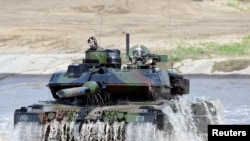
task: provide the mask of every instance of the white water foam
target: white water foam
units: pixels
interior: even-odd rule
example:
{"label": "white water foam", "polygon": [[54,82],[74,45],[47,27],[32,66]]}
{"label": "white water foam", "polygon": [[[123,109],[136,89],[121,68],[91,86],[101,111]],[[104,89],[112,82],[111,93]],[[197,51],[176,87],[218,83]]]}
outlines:
{"label": "white water foam", "polygon": [[[22,123],[18,124],[13,132],[0,133],[0,141],[58,141],[70,141],[74,138],[74,141],[111,141],[109,140],[118,141],[135,141],[139,140],[148,141],[164,141],[168,140],[175,141],[203,141],[207,140],[206,133],[200,133],[196,126],[195,120],[193,118],[191,104],[194,102],[185,98],[181,98],[175,102],[174,100],[176,110],[178,111],[174,111],[168,104],[161,110],[167,115],[165,121],[164,130],[158,130],[155,124],[151,123],[132,123],[126,124],[123,122],[114,122],[113,124],[109,124],[101,122],[91,123],[86,123],[82,124],[71,122],[72,123],[64,122],[53,122],[46,125],[42,127],[35,123]],[[220,102],[215,100],[216,101],[210,101],[216,106],[215,108],[218,114],[215,118],[210,115],[206,115],[212,124],[218,124],[223,123],[223,109]]]}

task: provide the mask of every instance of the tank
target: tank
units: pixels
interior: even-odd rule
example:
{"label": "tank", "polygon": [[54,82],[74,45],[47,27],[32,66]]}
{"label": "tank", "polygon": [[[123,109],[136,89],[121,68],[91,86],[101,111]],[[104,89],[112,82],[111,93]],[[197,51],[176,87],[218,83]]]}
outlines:
{"label": "tank", "polygon": [[[161,69],[157,67],[157,63],[163,63],[168,61],[168,56],[153,54],[145,45],[135,45],[129,48],[129,34],[126,34],[126,57],[122,59],[120,49],[107,49],[103,51],[86,51],[85,56],[81,63],[73,64],[69,64],[67,69],[53,73],[47,85],[54,99],[53,101],[41,101],[36,104],[25,106],[15,110],[14,115],[14,125],[25,126],[30,123],[40,127],[34,129],[43,131],[34,136],[39,140],[103,140],[125,140],[126,126],[130,125],[145,124],[149,123],[158,130],[162,130],[171,133],[175,125],[169,121],[168,113],[163,111],[164,108],[169,107],[173,113],[178,113],[178,106],[175,101],[179,101],[179,98],[190,93],[190,80],[170,69]],[[207,133],[206,125],[217,120],[211,118],[216,117],[217,113],[212,102],[196,101],[191,104],[191,108],[192,120],[196,121],[195,126],[198,132]],[[127,58],[127,63],[121,63]],[[103,128],[101,132],[99,128]]]}

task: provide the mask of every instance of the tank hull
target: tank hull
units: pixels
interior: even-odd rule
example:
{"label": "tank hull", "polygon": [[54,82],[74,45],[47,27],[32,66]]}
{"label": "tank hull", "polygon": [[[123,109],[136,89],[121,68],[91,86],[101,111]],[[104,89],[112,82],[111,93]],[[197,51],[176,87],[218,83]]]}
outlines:
{"label": "tank hull", "polygon": [[[160,123],[163,123],[163,114],[161,110],[163,106],[158,106],[162,104],[161,102],[151,102],[146,105],[145,103],[124,103],[119,105],[107,106],[79,106],[67,105],[54,102],[44,102],[38,104],[27,106],[29,107],[23,107],[15,111],[14,116],[14,123],[15,125],[20,122],[36,122],[40,124],[45,124],[51,122],[73,122],[77,121],[86,122],[98,122],[96,121],[107,122],[122,121],[126,123],[131,122],[151,122],[156,124]],[[159,124],[159,128],[161,128],[160,124]],[[154,105],[147,105],[152,104]]]}
{"label": "tank hull", "polygon": [[[14,114],[14,119],[15,127],[26,123],[30,123],[38,125],[40,130],[39,136],[40,140],[47,140],[51,137],[51,133],[55,137],[63,138],[62,134],[66,135],[71,138],[76,138],[80,136],[80,132],[83,136],[86,133],[81,133],[82,130],[87,130],[84,128],[91,126],[91,128],[100,128],[100,124],[105,127],[109,126],[109,133],[105,132],[105,136],[111,136],[115,134],[121,134],[118,136],[123,136],[121,140],[125,140],[125,131],[127,127],[133,125],[136,127],[140,125],[146,125],[150,124],[152,130],[162,131],[167,134],[174,134],[176,128],[175,121],[170,117],[176,116],[176,119],[185,118],[192,129],[200,135],[206,135],[207,131],[207,125],[219,123],[218,115],[219,111],[217,111],[214,103],[210,101],[197,101],[184,106],[185,105],[180,105],[180,101],[178,99],[170,101],[168,100],[149,102],[143,102],[121,103],[117,105],[109,106],[79,106],[67,105],[54,102],[43,102],[23,108],[17,109]],[[104,134],[99,131],[95,131],[99,134]],[[90,135],[94,138],[95,138],[95,135]],[[57,132],[53,133],[56,128]],[[73,132],[77,131],[77,135]],[[119,128],[119,131],[114,129]]]}

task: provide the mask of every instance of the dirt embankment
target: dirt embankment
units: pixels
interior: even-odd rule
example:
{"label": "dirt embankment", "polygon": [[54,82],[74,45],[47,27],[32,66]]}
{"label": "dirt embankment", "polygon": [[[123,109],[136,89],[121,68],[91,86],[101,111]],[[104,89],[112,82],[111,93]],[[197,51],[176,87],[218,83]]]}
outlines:
{"label": "dirt embankment", "polygon": [[[86,41],[88,37],[93,35],[97,37],[100,45],[106,48],[118,48],[125,51],[125,33],[130,33],[131,37],[131,44],[143,44],[149,47],[153,51],[170,50],[176,47],[178,42],[185,40],[192,42],[208,40],[212,40],[220,42],[232,42],[238,39],[242,36],[250,34],[250,19],[249,12],[241,12],[233,7],[229,7],[228,4],[239,1],[235,0],[186,0],[139,0],[135,1],[129,0],[108,0],[110,1],[96,0],[92,1],[86,0],[52,0],[54,1],[46,0],[0,0],[1,5],[0,12],[1,21],[0,24],[0,50],[1,56],[8,54],[55,54],[83,54],[88,47]],[[186,60],[179,69],[182,72],[197,72],[196,69],[203,70],[201,67],[214,59],[222,59],[220,58],[212,58],[202,63],[202,61],[195,61]],[[243,4],[246,8],[250,3]],[[16,59],[20,61],[15,64],[20,64],[21,60]],[[207,73],[212,73],[209,71],[204,71]]]}

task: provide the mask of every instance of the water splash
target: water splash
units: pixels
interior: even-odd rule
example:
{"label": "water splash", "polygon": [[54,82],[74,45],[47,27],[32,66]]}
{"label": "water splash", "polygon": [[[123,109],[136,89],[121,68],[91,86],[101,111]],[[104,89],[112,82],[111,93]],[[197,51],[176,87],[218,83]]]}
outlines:
{"label": "water splash", "polygon": [[202,141],[203,139],[198,133],[197,128],[193,119],[191,104],[191,103],[183,99],[179,99],[178,101],[174,101],[176,111],[174,111],[168,106],[162,110],[167,114],[167,119],[171,125],[172,125],[172,129],[171,134],[169,134],[168,133],[167,138],[175,141],[184,141],[182,140],[191,141]]}
{"label": "water splash", "polygon": [[37,123],[18,123],[15,128],[15,133],[16,133],[15,137],[14,137],[16,141],[41,141],[42,137],[42,132],[43,134],[42,130],[44,128]]}
{"label": "water splash", "polygon": [[205,99],[200,99],[192,100],[185,98],[182,97],[177,100],[173,101],[174,109],[173,111],[173,107],[167,106],[163,109],[163,112],[167,115],[166,117],[166,121],[170,121],[165,125],[165,127],[168,123],[172,128],[168,134],[164,134],[165,136],[164,138],[172,141],[184,141],[182,140],[189,141],[206,141],[207,139],[207,125],[210,124],[220,124],[224,123],[224,120],[223,107],[220,101],[219,100]]}
{"label": "water splash", "polygon": [[197,100],[190,100],[186,98],[179,98],[178,100],[174,100],[164,105],[162,110],[165,115],[165,121],[163,130],[158,130],[155,124],[151,123],[135,123],[113,122],[112,124],[103,122],[82,122],[78,123],[72,122],[54,122],[48,123],[43,126],[33,123],[20,123],[15,130],[19,130],[18,137],[19,137],[17,141],[75,141],[133,141],[137,140],[152,141],[164,141],[168,140],[175,141],[207,141],[207,124],[218,124],[223,123],[224,119],[223,114],[223,109],[220,101],[216,100],[201,99]]}

